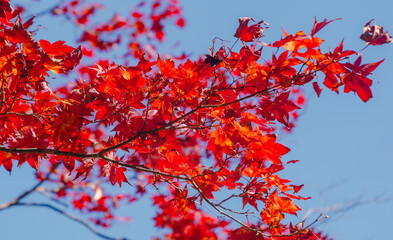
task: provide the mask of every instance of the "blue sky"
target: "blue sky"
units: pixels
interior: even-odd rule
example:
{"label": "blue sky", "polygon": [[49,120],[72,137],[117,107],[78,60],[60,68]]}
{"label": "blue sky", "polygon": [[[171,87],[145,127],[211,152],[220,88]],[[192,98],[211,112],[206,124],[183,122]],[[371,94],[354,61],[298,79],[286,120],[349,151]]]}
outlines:
{"label": "blue sky", "polygon": [[[299,163],[288,166],[284,173],[286,178],[293,180],[295,184],[306,184],[300,193],[304,196],[312,196],[311,200],[300,202],[303,212],[300,217],[312,208],[333,207],[348,203],[393,198],[392,178],[393,162],[393,96],[391,92],[393,88],[393,45],[370,47],[364,53],[363,62],[375,62],[386,57],[385,62],[377,69],[371,77],[375,82],[372,88],[374,97],[366,104],[353,94],[336,94],[324,89],[319,99],[310,87],[306,87],[306,95],[309,100],[293,133],[281,137],[281,141],[292,150],[283,160],[299,159]],[[185,29],[170,28],[168,35],[168,46],[177,41],[181,42],[180,48],[195,56],[207,53],[214,37],[234,41],[233,35],[238,25],[238,18],[245,16],[267,21],[271,26],[265,33],[267,42],[280,39],[282,27],[289,33],[294,33],[300,30],[310,31],[315,17],[333,19],[339,17],[343,19],[329,24],[318,36],[327,41],[322,46],[324,50],[333,49],[344,37],[344,47],[360,51],[364,46],[364,42],[359,39],[364,24],[375,17],[377,24],[384,26],[388,30],[393,27],[392,3],[386,0],[362,1],[313,1],[309,0],[287,1],[236,0],[194,1],[185,0],[182,4],[187,24]],[[19,207],[0,212],[1,239],[95,239],[95,236],[84,228],[48,210]],[[389,239],[393,213],[393,200],[383,203],[369,203],[344,212],[328,213],[332,218],[317,226],[337,239],[348,240],[356,239],[365,240]],[[133,221],[129,223],[121,223],[106,233],[115,236],[125,236],[135,239],[148,239],[159,233],[152,226],[152,207],[146,198],[135,206],[122,209],[122,214],[131,214]],[[11,177],[2,167],[0,171],[0,203],[8,200],[33,184],[31,175],[33,171],[27,167],[13,170]],[[40,38],[70,40],[76,35],[74,30],[60,21],[48,22],[46,17],[41,17],[35,21],[47,28],[40,30]],[[110,7],[126,10],[131,8],[129,1],[115,0]],[[39,8],[34,1],[22,1],[30,6],[29,10]],[[320,211],[310,216],[310,220],[315,219]],[[41,1],[45,3],[53,4],[53,1]],[[129,191],[126,187],[119,191]]]}

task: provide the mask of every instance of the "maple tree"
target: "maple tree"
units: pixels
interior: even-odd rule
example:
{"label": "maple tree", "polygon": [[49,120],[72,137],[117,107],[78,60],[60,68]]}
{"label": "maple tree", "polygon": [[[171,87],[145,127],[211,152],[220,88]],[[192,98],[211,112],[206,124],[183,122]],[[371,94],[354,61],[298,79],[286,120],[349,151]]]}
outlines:
{"label": "maple tree", "polygon": [[[92,1],[62,1],[46,12],[56,17],[64,17],[81,29],[80,46],[73,47],[60,40],[53,42],[35,39],[32,27],[35,18],[23,19],[24,7],[11,7],[9,0],[0,0],[0,69],[1,75],[0,98],[0,165],[10,172],[17,166],[27,164],[36,170],[37,184],[15,199],[0,205],[0,210],[16,206],[44,206],[61,213],[60,208],[44,203],[32,203],[24,201],[32,192],[42,191],[52,200],[70,203],[74,210],[89,216],[88,221],[92,224],[106,228],[122,218],[114,214],[115,209],[133,202],[147,193],[146,186],[153,185],[160,190],[152,193],[152,203],[159,208],[154,219],[156,228],[167,229],[164,239],[328,239],[312,227],[314,223],[323,219],[322,215],[309,224],[284,221],[290,215],[296,215],[300,209],[294,201],[309,199],[298,194],[303,186],[294,185],[279,174],[288,165],[297,161],[282,162],[281,158],[291,150],[277,141],[276,135],[295,127],[298,112],[305,104],[302,87],[311,83],[318,97],[324,88],[338,93],[341,88],[345,93],[354,92],[366,103],[372,96],[370,74],[383,62],[363,63],[360,51],[344,50],[343,41],[331,51],[323,52],[320,46],[324,41],[315,35],[334,20],[315,21],[310,33],[300,32],[289,34],[285,32],[282,38],[271,43],[263,43],[263,35],[269,24],[243,16],[234,35],[237,43],[227,47],[224,40],[215,39],[209,53],[191,61],[185,54],[178,56],[155,53],[156,45],[165,40],[165,27],[172,22],[180,28],[185,26],[180,3],[175,0],[142,1],[126,17],[115,14],[109,21],[96,23],[93,19],[97,11],[106,7]],[[368,45],[382,45],[393,41],[390,35],[377,25],[371,26],[371,21],[365,25],[361,38]],[[107,182],[121,187],[128,183],[133,191],[115,195],[104,186]],[[122,59],[110,60],[98,56],[123,45]],[[70,79],[71,84],[51,89],[51,79],[55,75]],[[99,233],[87,223],[69,214],[64,215],[86,226],[98,236],[109,239],[105,234]],[[203,206],[207,206],[224,218],[218,218],[204,210]],[[271,56],[261,55],[264,48],[273,49]],[[252,215],[254,220],[243,217]]]}

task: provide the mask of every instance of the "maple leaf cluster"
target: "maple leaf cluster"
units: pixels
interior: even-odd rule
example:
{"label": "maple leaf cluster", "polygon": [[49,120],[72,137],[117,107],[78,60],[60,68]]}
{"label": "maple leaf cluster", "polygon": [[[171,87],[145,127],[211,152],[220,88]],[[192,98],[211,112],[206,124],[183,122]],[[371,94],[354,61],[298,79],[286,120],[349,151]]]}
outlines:
{"label": "maple leaf cluster", "polygon": [[[65,16],[82,29],[79,48],[70,47],[60,40],[52,43],[43,39],[36,41],[31,29],[33,18],[23,22],[20,16],[22,9],[14,10],[6,0],[0,0],[0,70],[1,74],[0,103],[0,163],[10,173],[15,163],[19,166],[26,162],[37,171],[37,180],[53,187],[48,194],[59,201],[70,201],[75,210],[90,215],[89,220],[96,225],[107,227],[120,218],[112,212],[123,203],[128,205],[147,192],[146,187],[151,185],[162,190],[151,198],[159,210],[154,218],[156,227],[169,229],[166,239],[328,239],[313,229],[285,222],[287,215],[295,215],[301,210],[295,201],[309,199],[298,194],[302,186],[295,185],[280,175],[287,165],[281,158],[291,150],[277,141],[281,126],[287,129],[294,127],[299,111],[305,104],[302,87],[311,82],[317,94],[321,95],[320,78],[326,88],[338,93],[341,87],[345,93],[354,92],[366,103],[372,96],[371,90],[372,80],[367,77],[383,62],[363,64],[358,52],[344,49],[342,41],[333,51],[323,52],[320,47],[324,40],[315,36],[321,29],[334,20],[315,21],[310,35],[301,31],[294,34],[284,33],[284,37],[272,43],[260,42],[267,24],[263,20],[250,26],[251,18],[241,18],[234,36],[241,42],[239,47],[227,47],[223,42],[216,53],[213,45],[209,54],[195,60],[185,59],[181,61],[153,55],[142,42],[147,40],[151,49],[153,40],[162,41],[165,36],[163,22],[172,18],[180,28],[184,23],[178,1],[152,1],[150,14],[140,11],[147,3],[143,2],[133,9],[128,19],[115,14],[107,23],[90,25],[95,14],[103,5],[78,1],[65,1],[51,10],[54,16]],[[107,51],[122,43],[122,35],[127,29],[130,39],[125,55],[134,58],[136,64],[132,65],[114,63],[104,59],[97,59],[91,64],[81,61],[82,57],[93,57],[96,51]],[[369,45],[378,45],[391,42],[390,36],[379,26],[368,23],[361,38]],[[74,83],[54,89],[50,88],[50,77],[54,74],[70,77],[73,71],[77,77]],[[112,194],[103,187],[105,182],[121,186],[128,183],[133,190],[120,194]],[[226,216],[224,221],[205,212],[201,206],[207,206],[218,215]],[[254,222],[242,221],[244,215],[249,215],[256,210]],[[266,48],[275,50],[271,57],[261,52]],[[234,229],[228,222],[232,221],[241,225]]]}
{"label": "maple leaf cluster", "polygon": [[127,38],[127,48],[122,57],[126,58],[131,56],[135,57],[144,52],[149,58],[153,57],[156,50],[154,40],[161,42],[165,40],[165,28],[166,22],[173,20],[176,26],[181,28],[185,26],[185,21],[182,14],[182,10],[177,0],[163,0],[141,1],[131,10],[128,16],[124,16],[117,13],[113,14],[110,19],[97,21],[97,15],[100,11],[105,9],[105,6],[94,1],[91,2],[78,0],[64,1],[50,11],[56,16],[63,16],[83,31],[78,41],[84,44],[84,56],[89,57],[94,57],[98,52],[109,51],[114,49],[124,42],[123,38]]}

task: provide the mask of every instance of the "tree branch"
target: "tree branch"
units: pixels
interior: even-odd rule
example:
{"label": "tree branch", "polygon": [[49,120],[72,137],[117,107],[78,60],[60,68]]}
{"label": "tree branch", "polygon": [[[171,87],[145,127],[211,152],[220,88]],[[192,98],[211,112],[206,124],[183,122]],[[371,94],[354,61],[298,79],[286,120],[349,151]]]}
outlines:
{"label": "tree branch", "polygon": [[48,208],[60,214],[61,214],[69,219],[78,223],[82,225],[88,229],[91,232],[97,236],[103,239],[112,240],[130,240],[126,238],[114,238],[98,232],[95,228],[88,223],[80,219],[75,216],[60,209],[49,204],[43,203],[22,203],[20,202],[15,205],[12,206],[26,206],[43,207]]}
{"label": "tree branch", "polygon": [[21,200],[29,195],[33,192],[37,190],[42,184],[48,180],[50,176],[60,164],[60,160],[58,163],[54,164],[51,168],[49,172],[43,180],[39,182],[34,186],[30,189],[25,192],[15,199],[6,203],[0,204],[0,211],[12,206],[19,204],[20,200]]}

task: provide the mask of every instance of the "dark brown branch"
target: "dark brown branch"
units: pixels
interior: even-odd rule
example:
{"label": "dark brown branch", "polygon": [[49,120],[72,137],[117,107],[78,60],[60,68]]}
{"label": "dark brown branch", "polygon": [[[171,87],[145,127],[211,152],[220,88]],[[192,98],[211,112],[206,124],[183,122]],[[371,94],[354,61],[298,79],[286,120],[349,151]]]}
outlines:
{"label": "dark brown branch", "polygon": [[162,172],[160,171],[149,168],[142,165],[132,165],[128,164],[112,159],[102,155],[100,157],[105,160],[109,162],[111,162],[127,168],[129,168],[140,171],[147,172],[159,175],[177,179],[189,181],[191,179],[189,178],[180,176]]}
{"label": "dark brown branch", "polygon": [[100,157],[98,153],[89,154],[89,153],[78,153],[63,151],[54,149],[50,149],[30,148],[18,148],[12,149],[1,146],[0,147],[0,151],[11,153],[30,153],[45,154],[49,154],[63,156],[75,157],[84,158],[95,158]]}

